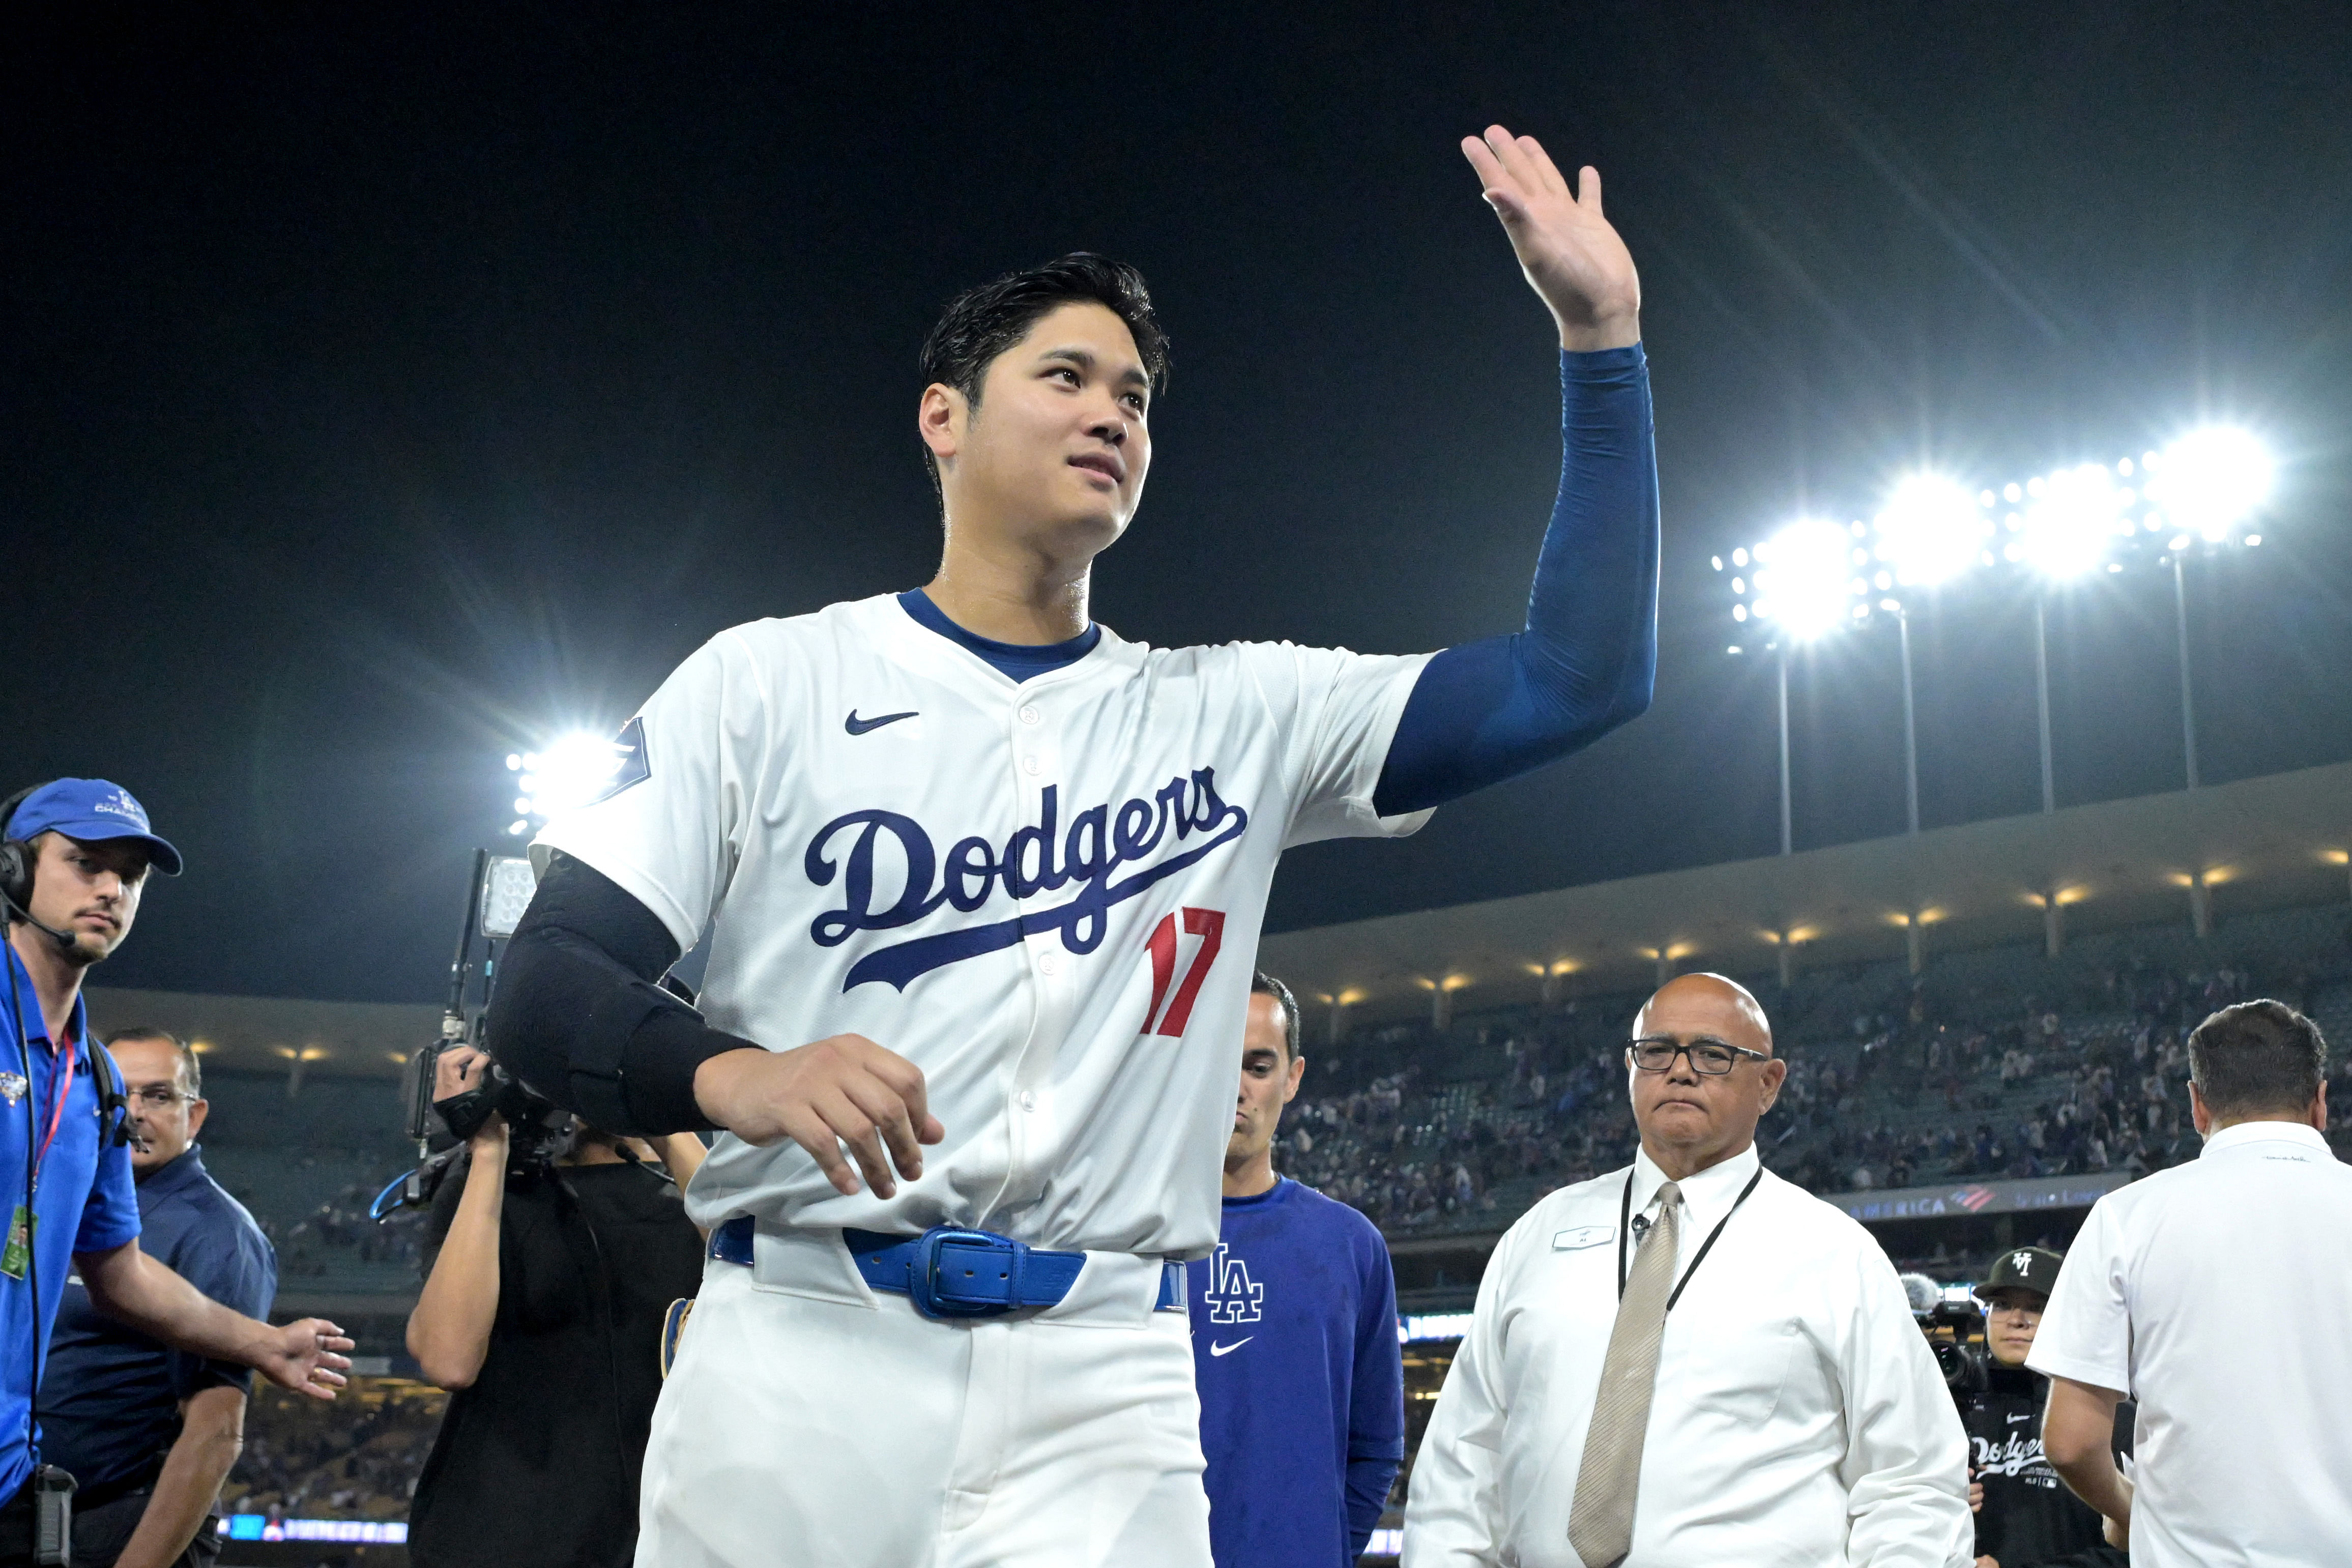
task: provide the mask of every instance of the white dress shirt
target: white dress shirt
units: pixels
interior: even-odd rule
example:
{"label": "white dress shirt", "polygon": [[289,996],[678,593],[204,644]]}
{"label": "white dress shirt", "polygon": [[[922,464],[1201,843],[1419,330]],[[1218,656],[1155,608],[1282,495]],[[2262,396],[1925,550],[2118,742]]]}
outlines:
{"label": "white dress shirt", "polygon": [[[1891,1265],[1874,1238],[1850,1217],[1768,1172],[1733,1213],[1759,1162],[1753,1147],[1684,1181],[1677,1271],[1684,1290],[1665,1321],[1626,1568],[1816,1568],[1844,1563],[1883,1568],[1948,1568],[1971,1562],[1973,1532],[1966,1501],[1968,1445],[1954,1405]],[[1580,1568],[1566,1536],[1576,1478],[1619,1297],[1619,1222],[1630,1173],[1633,1213],[1654,1220],[1663,1174],[1643,1152],[1633,1167],[1549,1194],[1518,1221],[1499,1243],[1482,1280],[1472,1326],[1454,1362],[1413,1468],[1404,1529],[1403,1568]],[[1701,1247],[1728,1216],[1694,1275]]]}
{"label": "white dress shirt", "polygon": [[2215,1131],[2200,1158],[2102,1196],[2066,1256],[2027,1362],[2032,1370],[2130,1394],[2137,1403],[2131,1552],[2137,1568],[2314,1568],[2352,1562],[2352,1343],[2342,1310],[2352,1290],[2352,1172],[2309,1125],[2253,1121]]}

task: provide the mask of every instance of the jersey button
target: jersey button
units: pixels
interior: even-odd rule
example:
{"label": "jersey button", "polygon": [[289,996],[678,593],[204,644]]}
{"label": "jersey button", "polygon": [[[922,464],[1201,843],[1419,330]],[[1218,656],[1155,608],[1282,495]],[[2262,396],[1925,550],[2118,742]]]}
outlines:
{"label": "jersey button", "polygon": [[1035,1097],[1033,1091],[1023,1090],[1017,1099],[1020,1109],[1025,1112],[1034,1111],[1035,1105]]}
{"label": "jersey button", "polygon": [[1043,714],[1033,705],[1024,705],[1018,710],[1018,718],[1022,723],[1034,726],[1042,722]]}
{"label": "jersey button", "polygon": [[1041,772],[1041,763],[1034,755],[1024,757],[1021,763],[1024,772],[1034,776]]}
{"label": "jersey button", "polygon": [[1050,976],[1058,973],[1059,963],[1057,956],[1050,951],[1038,956],[1037,966],[1042,973]]}

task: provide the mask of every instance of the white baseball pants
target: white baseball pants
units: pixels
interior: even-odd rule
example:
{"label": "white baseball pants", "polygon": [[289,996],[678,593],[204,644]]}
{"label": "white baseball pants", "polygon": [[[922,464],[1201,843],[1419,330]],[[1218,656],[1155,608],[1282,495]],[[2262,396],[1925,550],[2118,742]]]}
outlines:
{"label": "white baseball pants", "polygon": [[780,1233],[761,1227],[755,1267],[712,1261],[656,1408],[644,1469],[637,1568],[1206,1568],[1211,1563],[1187,1314],[1150,1310],[1160,1282],[1157,1262],[1094,1253],[1065,1302],[988,1320],[925,1321],[906,1298],[867,1289],[834,1232]]}

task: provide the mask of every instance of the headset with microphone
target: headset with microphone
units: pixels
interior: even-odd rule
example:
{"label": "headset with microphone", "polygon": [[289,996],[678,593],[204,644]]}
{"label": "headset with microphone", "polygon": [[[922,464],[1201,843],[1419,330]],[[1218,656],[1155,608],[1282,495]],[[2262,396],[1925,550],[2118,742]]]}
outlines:
{"label": "headset with microphone", "polygon": [[[76,945],[73,934],[38,920],[29,911],[37,853],[33,845],[8,833],[22,803],[46,785],[38,784],[23,788],[0,804],[0,901],[13,917],[35,927],[68,951]],[[130,1123],[127,1095],[106,1051],[94,1047],[87,1052],[98,1093],[101,1138],[118,1145],[145,1146]],[[29,1073],[29,1046],[20,1016],[18,1043],[25,1051]]]}
{"label": "headset with microphone", "polygon": [[9,835],[8,830],[20,805],[44,784],[23,788],[0,805],[0,897],[13,915],[48,935],[62,947],[71,949],[77,941],[71,932],[49,925],[31,914],[30,908],[37,852],[30,843]]}

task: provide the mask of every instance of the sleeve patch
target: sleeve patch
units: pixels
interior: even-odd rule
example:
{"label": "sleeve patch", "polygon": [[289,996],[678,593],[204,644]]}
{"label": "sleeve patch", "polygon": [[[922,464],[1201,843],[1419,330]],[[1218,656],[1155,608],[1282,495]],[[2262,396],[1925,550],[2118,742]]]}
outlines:
{"label": "sleeve patch", "polygon": [[625,725],[612,743],[614,754],[614,769],[605,786],[585,805],[593,805],[608,800],[650,777],[650,762],[641,715],[633,718]]}

